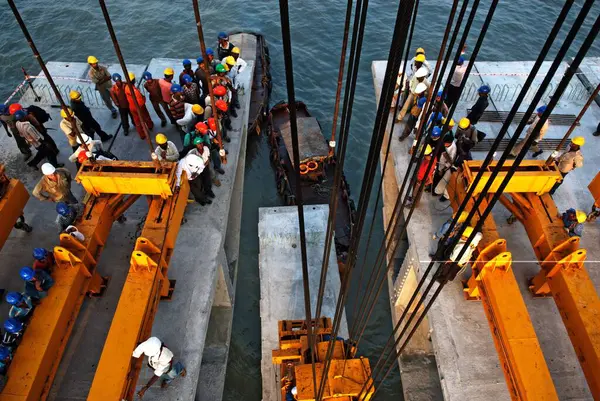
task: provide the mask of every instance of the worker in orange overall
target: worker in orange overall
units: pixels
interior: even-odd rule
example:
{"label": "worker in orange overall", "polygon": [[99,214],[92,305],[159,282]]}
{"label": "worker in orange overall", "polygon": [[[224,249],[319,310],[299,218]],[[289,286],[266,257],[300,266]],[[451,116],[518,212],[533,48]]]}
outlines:
{"label": "worker in orange overall", "polygon": [[[142,127],[142,122],[140,119],[140,114],[149,130],[153,129],[154,124],[145,105],[145,98],[135,86],[135,74],[129,71],[129,77],[132,83],[133,91],[133,95],[129,85],[126,86],[125,91],[130,109],[132,114],[137,131],[141,139],[145,139],[146,136]],[[137,108],[133,96],[134,94],[140,109],[141,114],[137,112]]]}
{"label": "worker in orange overall", "polygon": [[124,133],[126,137],[129,133],[129,117],[131,116],[132,120],[135,121],[134,117],[132,116],[127,97],[124,90],[126,85],[123,83],[121,75],[117,73],[112,74],[112,79],[114,83],[110,90],[110,95],[114,103],[118,108]]}
{"label": "worker in orange overall", "polygon": [[[437,163],[437,159],[432,156],[433,150],[430,145],[426,145],[424,156],[419,167],[417,174],[417,181],[415,181],[412,191],[411,196],[408,197],[405,207],[410,208],[413,204],[418,205],[418,201],[417,194],[421,182],[425,181],[425,187],[431,186],[433,182],[433,177],[435,170],[435,166]],[[426,175],[427,170],[430,165],[432,166],[427,176]]]}

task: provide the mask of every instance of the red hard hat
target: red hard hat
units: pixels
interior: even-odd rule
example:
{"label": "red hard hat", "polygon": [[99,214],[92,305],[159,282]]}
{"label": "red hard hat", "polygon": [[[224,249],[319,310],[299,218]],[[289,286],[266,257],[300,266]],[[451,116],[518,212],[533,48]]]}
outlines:
{"label": "red hard hat", "polygon": [[18,110],[22,110],[23,108],[20,104],[16,103],[9,105],[9,113],[12,115],[14,115]]}
{"label": "red hard hat", "polygon": [[209,128],[213,131],[215,131],[217,128],[216,122],[214,118],[212,117],[207,120]]}
{"label": "red hard hat", "polygon": [[195,125],[195,129],[201,133],[204,134],[208,131],[208,127],[205,123],[201,122],[199,122]]}
{"label": "red hard hat", "polygon": [[224,86],[220,85],[217,85],[213,90],[214,95],[219,96],[225,96],[227,92],[227,90]]}
{"label": "red hard hat", "polygon": [[215,104],[216,107],[223,112],[225,112],[228,110],[228,106],[226,102],[225,101],[221,99],[216,101]]}
{"label": "red hard hat", "polygon": [[89,159],[86,151],[82,151],[78,154],[77,158],[79,163],[82,163]]}

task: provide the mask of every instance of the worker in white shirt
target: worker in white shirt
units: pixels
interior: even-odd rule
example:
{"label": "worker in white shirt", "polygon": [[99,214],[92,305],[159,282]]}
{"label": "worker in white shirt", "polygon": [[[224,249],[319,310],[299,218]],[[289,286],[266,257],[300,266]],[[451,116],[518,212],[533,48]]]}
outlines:
{"label": "worker in white shirt", "polygon": [[455,67],[447,92],[446,98],[444,100],[449,109],[456,103],[458,102],[460,95],[460,87],[465,75],[468,64],[465,63],[465,59],[461,56],[460,56]]}
{"label": "worker in white shirt", "polygon": [[154,370],[154,374],[150,379],[147,384],[143,386],[141,390],[137,393],[141,400],[146,392],[157,380],[161,379],[161,388],[166,388],[170,382],[179,376],[185,377],[187,372],[184,366],[180,361],[175,362],[173,352],[165,346],[163,342],[156,337],[150,337],[149,339],[139,344],[132,353],[132,359],[130,372],[134,371],[133,367],[136,365],[137,361],[144,353],[148,358],[148,365]]}
{"label": "worker in white shirt", "polygon": [[234,47],[231,52],[231,57],[233,57],[236,62],[237,73],[239,74],[243,72],[247,66],[247,62],[240,57],[240,50],[238,47]]}
{"label": "worker in white shirt", "polygon": [[182,129],[185,134],[193,130],[196,123],[204,120],[204,114],[205,110],[201,105],[197,104],[184,103],[184,115],[181,119],[177,119],[177,123]]}
{"label": "worker in white shirt", "polygon": [[[470,261],[473,254],[477,246],[482,238],[482,233],[478,232],[473,239],[470,244],[467,245],[467,241],[473,232],[474,228],[469,226],[464,229],[460,239],[454,248],[449,258],[452,262],[456,262],[458,266],[462,269]],[[469,246],[468,247],[460,259],[461,260],[456,261],[460,253],[465,246]]]}
{"label": "worker in white shirt", "polygon": [[[78,157],[81,152],[85,152],[89,150],[93,154],[100,152],[101,154],[103,149],[101,140],[93,140],[86,134],[81,133],[81,137],[84,141],[85,145],[81,142],[81,138],[77,137],[76,141],[79,146],[80,147],[76,148],[73,154],[69,156],[69,161],[74,163],[78,161]],[[87,144],[87,149],[85,148]]]}
{"label": "worker in white shirt", "polygon": [[[546,110],[547,106],[543,105],[536,110],[537,114],[528,121],[529,127],[526,134],[526,137],[522,140],[515,146],[513,148],[510,153],[510,156],[515,157],[519,154],[528,138],[532,135],[536,128],[540,120],[542,115]],[[539,142],[543,139],[549,127],[549,119],[547,119],[543,126],[540,128],[539,132],[530,149],[535,153],[531,156],[536,157],[543,153],[539,146]]]}
{"label": "worker in white shirt", "polygon": [[[427,75],[427,68],[421,67],[410,79],[408,84],[409,94],[401,110],[398,114],[397,118],[397,122],[401,122],[408,111],[409,107],[413,107],[414,100],[417,95],[416,93],[416,89],[419,84],[423,83],[428,91],[430,86],[430,82],[426,79]],[[426,92],[425,96],[428,94]]]}
{"label": "worker in white shirt", "polygon": [[427,76],[431,76],[431,69],[430,65],[426,59],[425,54],[425,50],[422,48],[418,48],[415,53],[415,57],[412,58],[410,64],[411,71],[409,71],[409,76],[414,74],[418,70],[422,67],[425,67],[427,71]]}
{"label": "worker in white shirt", "polygon": [[176,162],[179,157],[179,153],[175,144],[167,139],[166,135],[162,133],[158,133],[155,138],[155,140],[158,145],[155,150],[152,154],[152,158],[161,161],[165,161]]}
{"label": "worker in white shirt", "polygon": [[447,190],[447,186],[450,181],[452,172],[456,169],[454,165],[457,153],[457,148],[454,142],[454,137],[451,133],[447,133],[444,137],[444,147],[441,153],[436,171],[434,177],[434,195],[441,195],[439,199],[440,202],[448,201],[449,197]]}
{"label": "worker in white shirt", "polygon": [[553,154],[555,161],[562,176],[562,181],[557,181],[549,192],[552,196],[563,182],[567,174],[575,169],[583,166],[584,160],[581,148],[584,145],[585,141],[584,137],[579,136],[573,138],[569,147],[569,149],[560,155]]}
{"label": "worker in white shirt", "polygon": [[194,154],[189,154],[179,161],[176,173],[176,178],[177,182],[175,192],[179,192],[182,173],[185,172],[190,185],[190,190],[196,201],[202,205],[212,204],[212,201],[208,194],[210,193],[214,195],[212,192],[212,184],[209,169],[205,169],[208,162],[206,162],[200,157]]}

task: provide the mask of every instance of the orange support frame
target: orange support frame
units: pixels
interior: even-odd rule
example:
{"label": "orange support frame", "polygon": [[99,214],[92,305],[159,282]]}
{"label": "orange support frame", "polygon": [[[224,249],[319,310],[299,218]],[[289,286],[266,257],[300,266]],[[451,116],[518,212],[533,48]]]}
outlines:
{"label": "orange support frame", "polygon": [[[10,179],[5,193],[0,199],[0,214],[1,218],[0,227],[0,250],[11,233],[11,232],[15,223],[23,214],[23,210],[30,196],[23,183],[16,179]],[[0,166],[0,175],[2,169]]]}

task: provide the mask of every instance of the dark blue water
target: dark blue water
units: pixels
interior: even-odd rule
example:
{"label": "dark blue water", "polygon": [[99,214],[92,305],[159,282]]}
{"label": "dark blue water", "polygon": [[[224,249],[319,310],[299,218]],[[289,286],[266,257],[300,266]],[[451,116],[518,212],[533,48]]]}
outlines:
{"label": "dark blue water", "polygon": [[[225,395],[225,401],[257,401],[261,400],[259,307],[257,207],[279,205],[279,200],[271,183],[272,175],[266,145],[262,139],[250,138],[248,148],[237,297]],[[290,2],[296,96],[307,103],[312,113],[319,118],[326,134],[330,133],[346,0],[298,0]],[[107,2],[123,53],[128,63],[148,63],[151,57],[181,57],[199,52],[191,1],[115,0]],[[115,62],[116,58],[97,2],[66,0],[57,3],[46,0],[29,0],[16,2],[42,55],[46,60],[85,61],[90,53],[107,62]],[[371,61],[387,57],[398,2],[371,0],[369,9],[346,162],[346,175],[357,200],[376,109],[370,67]],[[563,3],[558,0],[510,0],[500,2],[480,55],[480,60],[506,61],[535,59]],[[273,83],[273,103],[286,98],[278,4],[275,0],[242,1],[238,0],[200,1],[206,38],[215,38],[218,31],[255,31],[264,34],[271,50]],[[4,99],[22,79],[21,66],[36,74],[39,70],[8,6],[4,3],[0,7],[0,99]],[[413,48],[425,47],[429,59],[436,58],[451,4],[451,0],[421,0]],[[360,353],[376,359],[391,330],[388,299],[382,296],[361,346]],[[402,397],[397,374],[378,393],[377,400],[398,400]],[[377,245],[382,239],[382,223],[378,206],[374,241]],[[476,20],[469,43],[473,47],[484,17],[482,12]],[[600,41],[596,41],[589,55],[600,56]],[[600,14],[600,5],[596,4],[591,14],[594,18]],[[491,0],[484,0],[480,8],[486,12]],[[581,31],[587,33],[592,23],[587,22]],[[370,260],[374,259],[376,248],[369,251]],[[578,0],[573,8],[578,10],[583,1]],[[574,45],[568,55],[572,57],[577,49]],[[579,34],[577,44],[581,43],[583,35]],[[551,55],[557,51],[560,40]]]}

